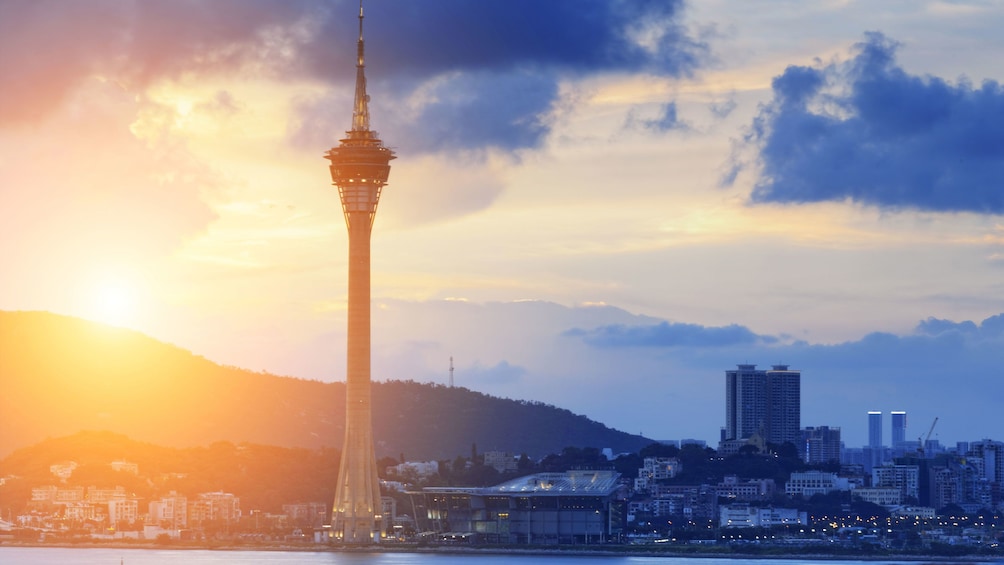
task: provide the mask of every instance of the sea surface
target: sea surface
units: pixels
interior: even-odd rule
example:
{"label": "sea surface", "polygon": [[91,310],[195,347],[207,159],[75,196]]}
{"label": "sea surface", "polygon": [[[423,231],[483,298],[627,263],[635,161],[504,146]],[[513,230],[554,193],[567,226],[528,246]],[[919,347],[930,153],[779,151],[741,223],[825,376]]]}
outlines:
{"label": "sea surface", "polygon": [[24,547],[0,547],[0,564],[9,565],[265,565],[464,565],[469,563],[479,565],[569,565],[581,563],[588,565],[737,565],[748,562],[758,565],[917,565],[918,562],[882,561],[776,559],[697,558],[669,557],[601,556],[430,554],[400,553],[366,553],[262,551],[184,550],[158,549],[71,548]]}

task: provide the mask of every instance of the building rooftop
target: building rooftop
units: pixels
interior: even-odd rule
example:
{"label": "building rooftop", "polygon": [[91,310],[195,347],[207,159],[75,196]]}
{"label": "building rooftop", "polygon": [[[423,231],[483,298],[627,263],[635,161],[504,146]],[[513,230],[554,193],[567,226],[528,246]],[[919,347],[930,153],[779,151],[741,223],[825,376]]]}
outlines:
{"label": "building rooftop", "polygon": [[556,495],[584,494],[603,495],[611,492],[617,488],[620,474],[610,470],[574,470],[563,473],[542,473],[521,477],[495,486],[482,489],[482,494],[505,494],[528,493],[539,495],[551,494]]}
{"label": "building rooftop", "polygon": [[619,486],[620,473],[609,470],[573,470],[562,473],[540,473],[521,477],[490,487],[426,487],[421,490],[427,493],[446,493],[480,495],[486,496],[497,495],[513,495],[524,494],[538,496],[561,496],[582,495],[605,496],[612,494]]}

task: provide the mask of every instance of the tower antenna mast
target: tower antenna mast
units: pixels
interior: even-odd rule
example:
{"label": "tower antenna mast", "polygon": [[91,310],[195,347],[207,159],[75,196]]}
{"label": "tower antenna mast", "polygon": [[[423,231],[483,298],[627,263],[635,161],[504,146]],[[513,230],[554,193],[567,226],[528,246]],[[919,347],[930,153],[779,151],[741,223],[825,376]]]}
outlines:
{"label": "tower antenna mast", "polygon": [[454,369],[453,358],[451,355],[450,359],[449,372],[449,387],[452,388],[454,387]]}
{"label": "tower antenna mast", "polygon": [[352,128],[349,134],[372,134],[375,138],[375,132],[370,131],[369,111],[368,107],[369,97],[366,89],[363,22],[364,16],[362,0],[360,0],[359,13],[359,34],[357,44],[357,69]]}

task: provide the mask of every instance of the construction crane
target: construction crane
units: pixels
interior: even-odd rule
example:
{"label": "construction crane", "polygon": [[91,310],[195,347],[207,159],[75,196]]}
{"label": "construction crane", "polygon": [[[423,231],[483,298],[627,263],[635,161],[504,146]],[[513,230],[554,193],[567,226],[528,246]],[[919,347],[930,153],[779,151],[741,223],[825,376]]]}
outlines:
{"label": "construction crane", "polygon": [[933,421],[925,438],[918,438],[919,442],[918,451],[921,456],[924,456],[925,452],[925,445],[930,439],[932,435],[939,418],[935,417]]}

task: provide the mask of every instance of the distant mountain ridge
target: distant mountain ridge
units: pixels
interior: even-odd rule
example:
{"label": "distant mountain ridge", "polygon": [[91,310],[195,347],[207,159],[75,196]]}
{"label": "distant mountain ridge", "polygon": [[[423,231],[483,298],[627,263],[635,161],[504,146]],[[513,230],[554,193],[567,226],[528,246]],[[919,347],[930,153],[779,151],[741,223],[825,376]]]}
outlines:
{"label": "distant mountain ridge", "polygon": [[[0,459],[13,450],[53,437],[66,436],[82,430],[109,430],[141,441],[174,447],[204,446],[216,441],[246,442],[287,447],[341,447],[344,431],[344,384],[275,376],[219,365],[180,348],[160,342],[138,332],[45,312],[0,312]],[[469,453],[473,443],[481,450],[496,449],[539,457],[569,446],[611,448],[616,452],[637,451],[652,440],[618,431],[569,411],[538,403],[496,398],[465,389],[405,381],[373,382],[373,421],[378,456],[405,457],[412,460],[449,458]]]}

